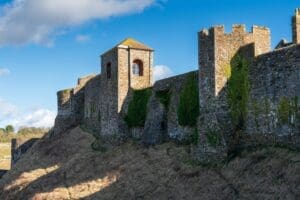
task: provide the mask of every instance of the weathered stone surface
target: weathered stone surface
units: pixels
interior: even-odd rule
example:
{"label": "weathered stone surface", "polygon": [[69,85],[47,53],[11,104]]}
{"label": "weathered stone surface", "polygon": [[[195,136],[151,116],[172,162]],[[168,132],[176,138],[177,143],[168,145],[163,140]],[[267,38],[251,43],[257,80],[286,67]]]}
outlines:
{"label": "weathered stone surface", "polygon": [[148,104],[148,109],[149,111],[146,120],[144,131],[142,138],[142,141],[144,144],[151,145],[162,143],[166,138],[167,130],[167,122],[166,109],[155,96],[155,92],[151,97]]}
{"label": "weathered stone surface", "polygon": [[[250,68],[249,75],[251,85],[250,92],[250,99],[248,107],[248,113],[246,133],[248,134],[252,134],[252,136],[257,135],[264,136],[270,139],[264,141],[270,144],[280,143],[291,147],[300,148],[300,121],[299,117],[300,107],[300,45],[293,45],[257,57]],[[283,124],[280,119],[281,112],[286,112],[287,121]],[[280,104],[286,104],[288,110],[280,110]]]}
{"label": "weathered stone surface", "polygon": [[84,116],[83,123],[85,127],[94,132],[100,133],[101,129],[101,118],[100,99],[102,94],[101,91],[101,75],[98,75],[92,79],[87,83],[85,87],[84,104]]}
{"label": "weathered stone surface", "polygon": [[[274,144],[287,145],[293,148],[299,148],[300,129],[299,125],[300,85],[300,47],[298,38],[300,29],[298,9],[293,19],[293,28],[294,44],[284,42],[275,50],[271,52],[270,31],[267,27],[253,26],[252,31],[247,33],[244,25],[233,25],[231,33],[225,33],[224,26],[218,26],[199,32],[199,70],[191,73],[198,73],[199,81],[199,94],[200,114],[197,127],[181,127],[178,122],[178,107],[180,99],[180,95],[188,73],[156,82],[152,89],[152,95],[148,105],[148,113],[144,127],[128,128],[123,119],[127,112],[129,103],[132,97],[132,90],[150,88],[152,84],[153,49],[140,49],[122,45],[118,45],[101,56],[101,75],[95,76],[90,76],[80,79],[76,88],[58,92],[58,114],[54,132],[61,132],[71,127],[82,123],[87,127],[103,136],[110,136],[117,135],[121,137],[128,135],[137,139],[142,138],[144,143],[151,144],[159,143],[167,139],[184,140],[192,133],[198,130],[199,138],[198,147],[193,149],[193,154],[201,160],[221,160],[226,158],[227,154],[238,146],[242,146],[266,144]],[[249,102],[247,106],[248,114],[242,128],[239,129],[233,125],[231,111],[228,102],[228,85],[233,69],[231,69],[232,63],[239,54],[249,60]],[[168,91],[170,95],[170,101],[166,107],[155,94],[162,91]],[[138,60],[143,63],[143,75],[134,74],[132,69],[134,61]]]}
{"label": "weathered stone surface", "polygon": [[17,162],[23,155],[24,154],[40,139],[36,138],[33,138],[31,139],[12,139],[11,143],[11,168],[15,167],[14,166]]}

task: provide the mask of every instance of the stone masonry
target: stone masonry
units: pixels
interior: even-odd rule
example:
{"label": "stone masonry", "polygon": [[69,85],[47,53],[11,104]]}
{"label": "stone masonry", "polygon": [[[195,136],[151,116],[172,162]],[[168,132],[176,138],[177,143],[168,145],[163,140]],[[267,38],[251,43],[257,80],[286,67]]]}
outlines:
{"label": "stone masonry", "polygon": [[[58,113],[55,124],[54,133],[59,134],[74,126],[83,125],[101,136],[119,136],[134,137],[146,144],[157,144],[170,139],[180,141],[184,140],[188,135],[196,131],[199,136],[198,145],[192,147],[192,154],[200,161],[223,160],[237,147],[255,145],[274,144],[287,145],[292,148],[300,149],[299,107],[300,103],[300,56],[300,12],[298,8],[292,20],[293,42],[281,41],[275,50],[271,51],[271,38],[270,30],[265,27],[253,26],[251,32],[247,32],[244,25],[233,25],[231,33],[225,33],[224,26],[217,26],[198,32],[199,46],[199,71],[193,72],[158,81],[152,87],[153,50],[145,45],[130,38],[125,40],[110,50],[101,55],[101,75],[92,75],[79,79],[78,84],[74,89],[58,91]],[[237,141],[237,132],[231,121],[230,108],[228,101],[227,87],[232,73],[232,63],[237,56],[242,56],[249,61],[249,101],[247,105],[248,113],[245,128],[238,131],[239,136]],[[181,127],[178,122],[177,112],[180,99],[179,95],[189,74],[198,76],[200,114],[197,127]],[[148,88],[152,91],[147,107],[147,116],[144,126],[129,128],[124,121],[124,117],[127,113],[129,103],[132,98],[132,91]],[[157,98],[156,92],[170,92],[170,107],[166,108]],[[210,145],[208,136],[212,131],[220,141],[217,145]]]}

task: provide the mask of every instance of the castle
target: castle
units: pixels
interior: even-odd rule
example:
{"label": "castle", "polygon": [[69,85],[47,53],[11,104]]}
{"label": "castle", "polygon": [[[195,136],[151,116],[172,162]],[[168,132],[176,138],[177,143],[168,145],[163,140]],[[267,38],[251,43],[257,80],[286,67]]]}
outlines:
{"label": "castle", "polygon": [[[192,135],[196,141],[192,149],[193,156],[204,161],[225,158],[229,153],[239,147],[270,144],[287,145],[292,148],[300,149],[300,99],[300,9],[296,9],[295,14],[292,18],[292,28],[293,38],[292,42],[281,41],[274,50],[271,50],[270,30],[265,27],[253,26],[252,31],[248,33],[244,25],[233,25],[231,33],[225,33],[224,26],[216,26],[207,30],[200,31],[198,35],[199,41],[199,69],[200,70],[158,81],[152,86],[153,49],[133,39],[128,38],[101,56],[101,74],[87,76],[79,79],[76,88],[58,91],[58,114],[55,122],[54,133],[58,134],[78,125],[83,125],[103,137],[117,136],[122,137],[135,137],[147,144],[156,144],[170,139],[180,141],[184,140]],[[199,100],[197,123],[184,125],[180,122],[179,109],[182,98],[182,92],[186,87],[187,81],[194,76],[199,91],[197,99]],[[147,89],[151,92],[146,102],[147,111],[145,119],[142,124],[130,125],[125,120],[130,106],[135,98],[135,92]],[[160,94],[164,94],[168,102],[162,100]]]}

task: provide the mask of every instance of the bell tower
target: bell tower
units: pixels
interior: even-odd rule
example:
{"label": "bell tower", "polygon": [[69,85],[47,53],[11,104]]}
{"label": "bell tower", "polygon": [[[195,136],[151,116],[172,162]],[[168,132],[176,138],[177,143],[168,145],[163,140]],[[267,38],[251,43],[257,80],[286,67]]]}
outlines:
{"label": "bell tower", "polygon": [[148,88],[152,86],[153,49],[131,38],[127,38],[110,50],[101,55],[101,112],[101,131],[103,135],[119,133],[119,120],[121,112],[127,105],[127,100],[130,90],[138,90]]}

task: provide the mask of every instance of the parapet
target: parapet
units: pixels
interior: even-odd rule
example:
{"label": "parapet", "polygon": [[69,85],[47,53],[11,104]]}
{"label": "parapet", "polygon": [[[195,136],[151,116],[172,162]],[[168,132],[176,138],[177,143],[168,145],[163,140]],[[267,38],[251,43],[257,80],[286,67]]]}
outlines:
{"label": "parapet", "polygon": [[91,80],[92,79],[98,75],[95,74],[92,74],[82,77],[79,78],[77,83],[79,87],[81,86],[85,86],[87,82]]}
{"label": "parapet", "polygon": [[64,90],[58,91],[57,94],[58,113],[58,115],[66,115],[70,114],[71,110],[71,103],[74,89],[66,89]]}
{"label": "parapet", "polygon": [[220,25],[214,26],[209,29],[204,29],[199,32],[201,35],[206,36],[210,36],[211,34],[226,35],[233,35],[238,33],[243,35],[246,34],[254,34],[258,32],[261,32],[270,33],[270,29],[268,27],[262,26],[253,25],[250,32],[247,32],[246,30],[246,26],[243,24],[233,24],[232,27],[230,34],[225,32],[225,27],[224,25]]}
{"label": "parapet", "polygon": [[295,16],[300,16],[300,8],[296,8],[295,12]]}
{"label": "parapet", "polygon": [[62,100],[71,98],[71,97],[73,94],[73,88],[69,89],[66,89],[58,91],[57,94],[58,100]]}

